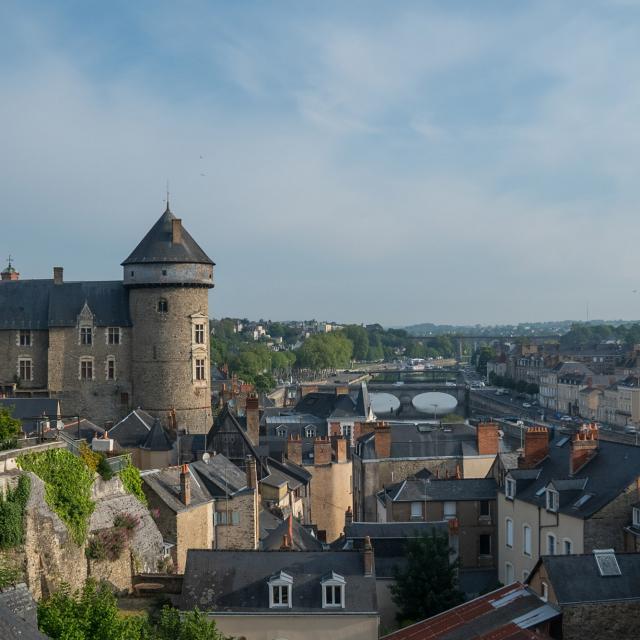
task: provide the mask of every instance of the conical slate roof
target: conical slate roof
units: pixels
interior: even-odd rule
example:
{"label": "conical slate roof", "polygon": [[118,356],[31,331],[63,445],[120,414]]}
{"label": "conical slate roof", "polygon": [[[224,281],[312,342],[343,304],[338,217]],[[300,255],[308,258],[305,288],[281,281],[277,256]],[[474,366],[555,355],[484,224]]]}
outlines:
{"label": "conical slate roof", "polygon": [[172,444],[166,432],[162,426],[158,418],[156,418],[151,429],[148,434],[147,437],[141,447],[153,451],[167,451],[173,449]]}
{"label": "conical slate roof", "polygon": [[213,262],[184,228],[182,228],[181,241],[174,244],[172,240],[172,222],[176,218],[167,206],[166,210],[122,265],[158,263],[187,263],[214,264]]}

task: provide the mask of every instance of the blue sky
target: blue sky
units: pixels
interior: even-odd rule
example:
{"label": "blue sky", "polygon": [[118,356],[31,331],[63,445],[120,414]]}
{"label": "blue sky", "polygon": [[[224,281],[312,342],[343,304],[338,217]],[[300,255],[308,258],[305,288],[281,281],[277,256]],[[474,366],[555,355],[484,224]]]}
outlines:
{"label": "blue sky", "polygon": [[588,302],[591,317],[640,319],[640,266],[638,262],[640,167],[640,1],[512,2],[498,2],[5,2],[0,5],[0,191],[2,195],[1,256],[12,254],[23,277],[48,277],[54,263],[64,265],[66,279],[117,279],[121,274],[119,264],[162,212],[166,178],[170,179],[172,208],[217,264],[217,285],[211,297],[211,314],[279,319],[317,318],[399,325],[417,322],[492,323],[585,317]]}

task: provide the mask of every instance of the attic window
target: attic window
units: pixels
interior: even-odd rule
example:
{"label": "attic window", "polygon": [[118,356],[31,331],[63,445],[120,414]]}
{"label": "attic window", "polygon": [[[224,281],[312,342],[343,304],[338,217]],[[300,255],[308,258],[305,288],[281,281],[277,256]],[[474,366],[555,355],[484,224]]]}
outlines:
{"label": "attic window", "polygon": [[287,428],[283,425],[279,425],[276,429],[276,433],[277,437],[282,438],[286,438],[287,434]]}
{"label": "attic window", "polygon": [[305,428],[305,437],[308,438],[313,438],[315,437],[317,432],[315,427],[311,425],[307,425]]}
{"label": "attic window", "polygon": [[546,508],[548,511],[557,512],[559,504],[559,496],[558,492],[554,490],[548,489],[546,493]]}
{"label": "attic window", "polygon": [[270,608],[292,608],[292,600],[291,595],[293,579],[290,575],[286,574],[283,570],[269,578],[268,584],[269,590],[269,604]]}
{"label": "attic window", "polygon": [[324,578],[321,583],[322,591],[322,604],[323,608],[344,608],[345,604],[344,592],[345,586],[345,579],[340,575],[332,571],[329,575]]}
{"label": "attic window", "polygon": [[515,498],[516,486],[515,481],[511,478],[507,478],[505,482],[505,497],[512,500]]}

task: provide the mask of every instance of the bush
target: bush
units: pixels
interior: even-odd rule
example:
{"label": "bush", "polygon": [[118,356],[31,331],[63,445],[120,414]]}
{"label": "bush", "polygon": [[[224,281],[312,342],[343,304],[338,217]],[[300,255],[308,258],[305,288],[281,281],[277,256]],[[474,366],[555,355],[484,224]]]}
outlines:
{"label": "bush", "polygon": [[22,424],[20,420],[12,417],[13,406],[9,408],[4,406],[0,408],[0,450],[6,450],[14,448],[17,446],[17,438],[20,434],[22,430]]}
{"label": "bush", "polygon": [[119,472],[119,476],[126,491],[136,497],[139,501],[145,505],[147,505],[147,499],[142,488],[142,481],[139,470],[129,462],[128,465]]}
{"label": "bush", "polygon": [[99,532],[90,539],[85,552],[88,558],[95,560],[105,560],[114,561],[120,558],[126,546],[128,536],[125,529],[115,528],[106,529]]}
{"label": "bush", "polygon": [[16,488],[12,490],[8,489],[5,496],[2,497],[0,503],[0,548],[5,549],[17,547],[24,542],[24,512],[30,491],[30,478],[25,474],[20,477]]}
{"label": "bush", "polygon": [[114,527],[119,528],[125,530],[130,538],[133,534],[133,533],[140,523],[140,519],[136,516],[125,512],[123,512],[116,515],[114,519]]}
{"label": "bush", "polygon": [[101,457],[99,453],[95,452],[88,446],[86,442],[82,442],[80,446],[80,451],[79,451],[81,459],[83,460],[90,471],[96,474]]}
{"label": "bush", "polygon": [[45,498],[47,503],[66,525],[74,542],[79,545],[83,544],[86,539],[89,519],[96,505],[91,498],[91,491],[94,475],[81,458],[75,456],[65,449],[52,449],[44,452],[22,455],[18,457],[17,462],[21,469],[31,471],[41,478],[45,484]]}
{"label": "bush", "polygon": [[22,580],[22,573],[15,560],[4,555],[0,554],[0,590],[8,586],[16,583]]}
{"label": "bush", "polygon": [[103,480],[107,481],[112,479],[115,475],[113,471],[108,463],[106,456],[103,454],[99,454],[99,462],[97,466],[97,471]]}

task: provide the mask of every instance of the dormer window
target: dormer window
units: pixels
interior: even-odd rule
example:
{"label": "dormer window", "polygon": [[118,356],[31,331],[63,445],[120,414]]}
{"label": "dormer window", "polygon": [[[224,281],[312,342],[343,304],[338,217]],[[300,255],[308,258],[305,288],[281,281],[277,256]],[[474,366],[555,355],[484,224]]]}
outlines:
{"label": "dormer window", "polygon": [[292,588],[293,578],[282,570],[269,579],[268,583],[269,591],[269,604],[270,608],[291,608],[292,604]]}
{"label": "dormer window", "polygon": [[315,438],[317,433],[315,427],[311,425],[307,425],[305,428],[305,437],[308,438]]}
{"label": "dormer window", "polygon": [[557,512],[559,504],[559,496],[558,492],[552,489],[547,489],[546,494],[546,508],[548,511]]}
{"label": "dormer window", "polygon": [[80,327],[80,341],[81,345],[88,345],[88,346],[92,345],[92,327]]}
{"label": "dormer window", "polygon": [[634,527],[636,527],[640,528],[640,507],[634,507],[632,513],[632,522]]}
{"label": "dormer window", "polygon": [[282,438],[286,438],[287,436],[287,428],[283,425],[279,425],[276,429],[276,433],[277,437]]}
{"label": "dormer window", "polygon": [[506,498],[512,500],[515,498],[516,486],[516,481],[511,478],[506,478],[505,483],[505,494]]}
{"label": "dormer window", "polygon": [[321,582],[322,590],[322,604],[323,608],[344,608],[345,604],[344,591],[346,582],[342,576],[332,571],[331,573],[324,577]]}

